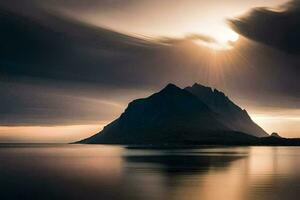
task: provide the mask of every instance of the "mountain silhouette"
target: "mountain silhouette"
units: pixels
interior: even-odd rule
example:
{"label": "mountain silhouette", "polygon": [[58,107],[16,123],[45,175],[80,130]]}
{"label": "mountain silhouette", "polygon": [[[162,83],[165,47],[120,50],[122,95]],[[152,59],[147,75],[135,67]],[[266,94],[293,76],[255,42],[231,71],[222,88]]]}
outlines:
{"label": "mountain silhouette", "polygon": [[[120,117],[108,125],[99,133],[89,138],[79,141],[79,143],[95,143],[118,144],[229,144],[253,141],[257,138],[237,129],[232,129],[231,119],[227,121],[223,117],[230,116],[229,111],[225,115],[221,111],[221,105],[226,105],[231,102],[228,98],[223,98],[221,94],[216,95],[220,102],[217,104],[220,109],[216,109],[205,99],[200,98],[191,92],[189,88],[182,89],[172,84],[168,84],[164,89],[146,98],[134,100],[128,106],[124,112]],[[245,111],[240,114],[249,120],[251,120]],[[239,113],[239,107],[235,108],[233,102],[232,109],[236,109]],[[224,100],[227,102],[220,103]],[[226,111],[227,107],[222,110]]]}
{"label": "mountain silhouette", "polygon": [[221,115],[221,121],[228,127],[232,130],[243,132],[254,136],[261,137],[265,137],[269,136],[264,130],[255,123],[252,120],[248,114],[247,111],[242,109],[234,103],[223,93],[215,89],[208,87],[196,83],[191,87],[186,87],[185,89],[196,96],[207,105],[215,112]]}

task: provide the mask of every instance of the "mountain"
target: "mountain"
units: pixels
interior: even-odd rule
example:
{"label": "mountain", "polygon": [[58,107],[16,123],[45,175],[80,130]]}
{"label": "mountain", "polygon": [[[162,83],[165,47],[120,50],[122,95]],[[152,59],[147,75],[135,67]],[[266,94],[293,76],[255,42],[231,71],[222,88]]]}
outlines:
{"label": "mountain", "polygon": [[99,133],[89,138],[79,141],[79,143],[133,144],[221,144],[226,144],[239,143],[243,141],[251,141],[257,138],[241,132],[233,130],[224,123],[222,116],[211,108],[206,103],[186,89],[182,89],[170,83],[162,90],[146,98],[134,100],[128,106],[122,115],[117,119],[108,125]]}
{"label": "mountain", "polygon": [[190,87],[186,87],[185,89],[196,96],[208,106],[212,110],[217,113],[221,116],[221,121],[228,127],[232,130],[243,132],[258,137],[265,137],[270,136],[266,132],[253,121],[248,114],[247,111],[242,109],[234,103],[223,93],[215,89],[208,87],[196,83]]}

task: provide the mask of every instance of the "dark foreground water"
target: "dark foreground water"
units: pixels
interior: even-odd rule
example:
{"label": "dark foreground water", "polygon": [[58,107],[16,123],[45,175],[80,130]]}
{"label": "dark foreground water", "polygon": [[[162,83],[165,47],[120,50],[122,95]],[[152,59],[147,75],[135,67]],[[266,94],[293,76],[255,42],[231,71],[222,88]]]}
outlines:
{"label": "dark foreground water", "polygon": [[120,200],[124,199],[133,200],[145,200],[149,199],[160,200],[192,200],[196,199],[205,200],[287,200],[300,198],[300,148],[294,147],[213,147],[190,149],[156,150],[134,149],[118,146],[92,145],[20,145],[16,146],[0,146],[0,200],[27,199],[59,199],[66,200],[70,199],[99,200]]}

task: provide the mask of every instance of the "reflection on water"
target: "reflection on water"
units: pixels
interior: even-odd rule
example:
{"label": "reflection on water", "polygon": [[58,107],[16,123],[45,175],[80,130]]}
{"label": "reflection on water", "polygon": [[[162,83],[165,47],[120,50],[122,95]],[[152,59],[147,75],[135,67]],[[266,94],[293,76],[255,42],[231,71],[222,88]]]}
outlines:
{"label": "reflection on water", "polygon": [[16,146],[0,146],[0,199],[98,199],[121,200],[125,199],[136,200],[158,199],[191,200],[197,199],[204,200],[217,200],[221,199],[238,200],[268,200],[297,199],[300,195],[300,147],[211,147],[188,149],[157,149],[153,150],[145,149],[134,149],[118,146],[92,145],[20,145]]}

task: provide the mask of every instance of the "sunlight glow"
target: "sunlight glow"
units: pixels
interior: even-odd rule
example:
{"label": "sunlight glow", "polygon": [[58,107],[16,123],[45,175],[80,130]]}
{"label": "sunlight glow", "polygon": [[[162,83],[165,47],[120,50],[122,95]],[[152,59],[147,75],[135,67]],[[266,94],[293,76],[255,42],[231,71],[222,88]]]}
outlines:
{"label": "sunlight glow", "polygon": [[217,26],[216,28],[205,30],[207,31],[203,31],[205,35],[207,35],[215,39],[215,42],[211,42],[209,43],[201,40],[195,41],[195,43],[204,46],[206,46],[215,50],[226,50],[231,49],[233,48],[233,44],[239,39],[239,35],[235,32],[229,28],[224,26]]}
{"label": "sunlight glow", "polygon": [[255,113],[251,115],[252,119],[260,125],[268,132],[270,133],[275,132],[279,133],[279,135],[286,137],[298,137],[299,135],[300,123],[300,111],[299,109],[293,110],[288,109],[286,110],[279,111],[272,113],[267,113],[263,114],[259,113]]}
{"label": "sunlight glow", "polygon": [[87,125],[71,125],[49,126],[0,126],[0,139],[2,142],[23,143],[29,142],[32,143],[44,142],[49,143],[65,143],[74,142],[85,138],[93,135],[100,131],[108,122],[99,122],[99,124],[93,125],[95,124]]}
{"label": "sunlight glow", "polygon": [[235,42],[239,39],[239,35],[235,32],[232,30],[228,28],[222,28],[218,31],[216,31],[213,33],[213,37],[215,37],[217,41],[224,44],[225,43],[231,42]]}

